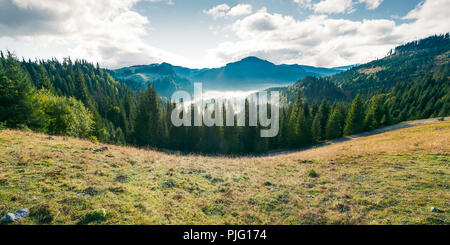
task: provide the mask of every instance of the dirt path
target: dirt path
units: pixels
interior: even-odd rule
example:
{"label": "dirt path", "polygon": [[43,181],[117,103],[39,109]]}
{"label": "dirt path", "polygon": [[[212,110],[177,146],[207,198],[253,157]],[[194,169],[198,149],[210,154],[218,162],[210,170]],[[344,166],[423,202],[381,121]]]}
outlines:
{"label": "dirt path", "polygon": [[[340,143],[360,138],[397,130],[412,127],[429,123],[435,122],[439,120],[437,117],[432,119],[427,119],[414,121],[410,121],[381,128],[372,131],[336,139],[321,143],[306,147],[296,149],[292,150],[277,152],[259,155],[264,157],[271,156],[276,156],[289,154],[303,151],[311,149]],[[450,120],[450,117],[446,117],[445,120],[446,121]]]}

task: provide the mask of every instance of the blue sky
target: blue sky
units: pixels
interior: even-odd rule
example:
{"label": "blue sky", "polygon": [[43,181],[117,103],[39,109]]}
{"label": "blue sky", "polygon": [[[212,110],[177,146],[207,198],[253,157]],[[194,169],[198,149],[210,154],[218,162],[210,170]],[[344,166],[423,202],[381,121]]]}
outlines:
{"label": "blue sky", "polygon": [[30,0],[0,0],[0,50],[11,49],[20,57],[33,58],[67,57],[84,58],[93,62],[99,62],[102,66],[114,68],[124,66],[165,62],[191,67],[215,67],[253,55],[277,63],[299,64],[330,67],[366,62],[383,56],[396,45],[419,38],[450,31],[450,0],[254,0],[242,1],[198,0],[194,1],[176,0],[82,0],[78,1],[60,0],[35,1]]}

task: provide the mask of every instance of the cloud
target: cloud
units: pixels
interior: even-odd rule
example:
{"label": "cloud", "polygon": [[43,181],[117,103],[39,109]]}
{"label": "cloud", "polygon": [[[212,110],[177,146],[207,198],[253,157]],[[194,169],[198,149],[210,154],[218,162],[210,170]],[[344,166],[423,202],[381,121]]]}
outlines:
{"label": "cloud", "polygon": [[364,3],[366,4],[366,8],[370,10],[373,10],[379,7],[383,1],[384,0],[359,0],[359,3]]}
{"label": "cloud", "polygon": [[354,11],[353,4],[354,6],[354,4],[352,0],[324,0],[314,3],[310,0],[293,0],[294,2],[298,4],[302,7],[304,8],[311,9],[316,13],[323,14],[331,14],[346,13],[350,13]]}
{"label": "cloud", "polygon": [[247,15],[251,14],[253,12],[252,5],[246,4],[239,4],[231,8],[230,6],[224,3],[213,7],[212,8],[207,10],[203,10],[203,13],[210,15],[215,19],[219,18],[220,17],[232,16],[233,17]]}
{"label": "cloud", "polygon": [[203,10],[203,13],[213,16],[213,18],[223,17],[226,16],[227,12],[230,8],[227,4],[220,4],[208,10]]}
{"label": "cloud", "polygon": [[229,16],[238,16],[247,15],[251,14],[253,10],[252,9],[252,5],[246,4],[239,4],[234,7],[230,9],[230,11],[226,14]]}
{"label": "cloud", "polygon": [[144,40],[148,37],[147,30],[150,20],[131,9],[140,0],[80,0],[76,1],[66,0],[48,0],[44,1],[26,0],[0,0],[0,38],[14,38],[18,40],[43,40],[51,44],[70,44],[69,55],[76,58],[85,58],[92,61],[97,61],[109,67],[115,67],[140,63],[146,63],[181,60],[181,58],[163,50],[150,46]]}
{"label": "cloud", "polygon": [[[352,0],[324,0],[314,3],[310,0],[292,0],[303,8],[312,9],[315,13],[332,14],[352,13],[356,10],[353,8],[356,3]],[[365,3],[367,9],[372,10],[376,9],[384,0],[359,0],[357,3]]]}
{"label": "cloud", "polygon": [[146,0],[144,1],[151,2],[164,2],[169,5],[173,5],[176,3],[172,0]]}
{"label": "cloud", "polygon": [[344,13],[350,13],[354,11],[353,6],[353,1],[351,0],[323,0],[313,5],[313,8],[316,13],[325,13],[329,14]]}
{"label": "cloud", "polygon": [[405,37],[409,40],[413,39],[417,39],[432,35],[441,33],[450,32],[450,28],[448,24],[450,21],[450,0],[428,0],[427,1],[421,2],[416,8],[411,11],[405,16],[401,19],[407,20],[412,22],[403,24],[399,26],[396,30],[397,34]]}
{"label": "cloud", "polygon": [[390,49],[402,43],[436,34],[449,32],[448,22],[450,23],[448,11],[450,7],[450,0],[429,0],[418,6],[404,17],[410,23],[396,24],[393,20],[379,19],[349,20],[329,17],[325,15],[312,15],[304,20],[296,20],[294,17],[264,12],[255,13],[242,19],[235,21],[231,28],[238,41],[221,43],[215,48],[208,50],[208,60],[218,65],[238,60],[247,56],[256,56],[267,59],[276,63],[288,63],[303,64],[329,67],[349,64],[362,63],[378,58],[384,57]]}

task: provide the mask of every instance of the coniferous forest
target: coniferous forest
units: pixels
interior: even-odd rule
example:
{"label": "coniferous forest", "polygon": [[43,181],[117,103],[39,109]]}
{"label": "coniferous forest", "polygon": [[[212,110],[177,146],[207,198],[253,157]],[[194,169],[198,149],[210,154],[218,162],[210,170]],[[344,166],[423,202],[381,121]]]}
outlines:
{"label": "coniferous forest", "polygon": [[[146,90],[137,91],[116,80],[104,69],[82,60],[21,60],[9,51],[0,55],[0,126],[5,127],[36,130],[45,133],[85,138],[98,142],[165,149],[189,153],[245,155],[262,153],[270,151],[303,147],[324,141],[367,131],[408,120],[450,116],[449,59],[450,37],[446,34],[407,44],[399,47],[385,58],[326,78],[307,77],[283,92],[285,102],[280,111],[280,128],[278,136],[273,138],[259,138],[259,127],[174,127],[170,121],[171,113],[175,105],[160,98],[150,80]],[[247,126],[249,118],[246,114]]]}

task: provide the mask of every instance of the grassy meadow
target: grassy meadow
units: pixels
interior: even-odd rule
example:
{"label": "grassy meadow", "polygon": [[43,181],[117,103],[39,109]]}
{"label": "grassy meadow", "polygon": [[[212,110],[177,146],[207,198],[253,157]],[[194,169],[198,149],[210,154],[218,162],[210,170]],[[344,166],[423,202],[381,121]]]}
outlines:
{"label": "grassy meadow", "polygon": [[450,121],[432,123],[287,155],[269,157],[241,158],[172,155],[156,151],[108,145],[109,149],[103,152],[96,152],[102,145],[79,139],[47,135],[24,131],[4,130],[0,132],[0,217],[22,208],[30,208],[31,216],[19,224],[233,224],[281,224],[290,225],[313,224],[450,224]]}

